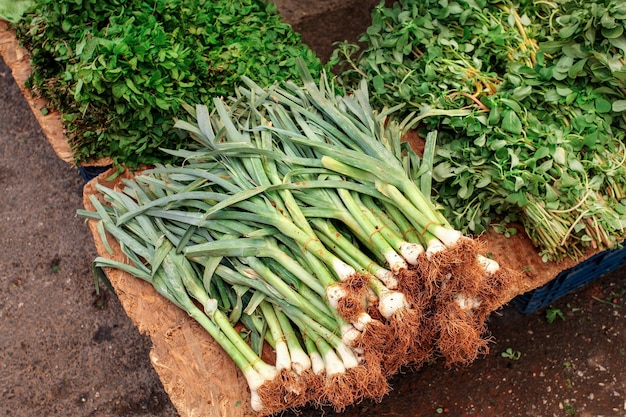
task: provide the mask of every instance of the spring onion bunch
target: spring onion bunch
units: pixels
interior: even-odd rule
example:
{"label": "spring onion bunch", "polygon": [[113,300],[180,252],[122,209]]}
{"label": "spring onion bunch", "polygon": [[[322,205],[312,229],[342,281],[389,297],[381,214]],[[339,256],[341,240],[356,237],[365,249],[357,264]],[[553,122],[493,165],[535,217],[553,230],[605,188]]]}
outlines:
{"label": "spring onion bunch", "polygon": [[[101,228],[119,240],[132,265],[124,266],[98,257],[97,265],[119,267],[154,284],[159,291],[196,317],[234,359],[250,383],[253,408],[265,415],[312,401],[339,409],[364,398],[379,399],[388,391],[387,379],[405,365],[417,366],[441,356],[450,364],[469,362],[488,347],[483,335],[485,317],[506,298],[516,274],[480,254],[480,244],[453,229],[423,191],[430,182],[414,176],[426,174],[430,168],[400,140],[412,122],[394,122],[387,117],[394,109],[378,113],[371,109],[366,84],[349,96],[337,96],[325,76],[317,84],[299,60],[304,86],[289,82],[263,89],[247,78],[234,99],[216,99],[212,114],[202,104],[190,109],[193,122],[178,120],[176,126],[190,135],[198,145],[193,149],[167,151],[184,160],[180,165],[164,165],[145,170],[115,190],[97,185],[107,204],[101,204],[93,197],[96,212],[80,212],[99,221]],[[260,360],[262,343],[270,344],[276,356],[272,361]],[[248,341],[232,330],[235,325],[245,327]]]}

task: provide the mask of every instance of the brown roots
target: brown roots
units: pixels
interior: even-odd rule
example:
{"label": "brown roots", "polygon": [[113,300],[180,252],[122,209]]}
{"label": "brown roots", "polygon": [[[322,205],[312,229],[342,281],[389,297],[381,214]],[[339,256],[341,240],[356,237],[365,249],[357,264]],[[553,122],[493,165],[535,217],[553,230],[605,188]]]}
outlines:
{"label": "brown roots", "polygon": [[369,276],[359,274],[354,274],[344,282],[339,284],[345,292],[345,296],[339,300],[338,299],[337,310],[343,319],[349,322],[355,322],[365,312],[367,307],[368,285]]}
{"label": "brown roots", "polygon": [[485,321],[488,315],[507,301],[512,293],[511,289],[519,280],[521,275],[505,268],[492,275],[488,275],[479,261],[478,255],[483,251],[482,242],[464,237],[456,246],[430,256],[423,254],[414,270],[405,271],[398,276],[399,290],[405,293],[414,308],[421,312],[420,333],[416,335],[411,360],[417,366],[432,358],[435,349],[450,365],[471,362],[478,354],[488,352],[488,341],[485,337]]}
{"label": "brown roots", "polygon": [[408,302],[413,306],[424,306],[435,291],[429,284],[429,282],[415,267],[411,267],[408,269],[404,269],[397,271],[395,275],[398,283],[398,291],[404,294]]}
{"label": "brown roots", "polygon": [[522,287],[522,283],[524,276],[522,272],[513,270],[509,268],[502,267],[493,275],[484,277],[483,283],[478,292],[478,297],[483,300],[479,314],[486,316],[500,307],[512,299]]}
{"label": "brown roots", "polygon": [[306,391],[305,396],[307,400],[317,405],[320,405],[320,398],[323,393],[325,374],[314,374],[312,370],[307,370],[303,372],[302,376],[305,386]]}
{"label": "brown roots", "polygon": [[348,369],[343,373],[326,376],[323,392],[324,392],[323,398],[327,404],[331,405],[336,412],[342,412],[347,406],[361,401],[366,398],[375,400],[379,400],[389,391],[389,387],[386,377],[379,372],[373,363],[368,366],[360,366]]}
{"label": "brown roots", "polygon": [[483,319],[462,310],[456,303],[452,303],[446,310],[441,312],[435,316],[435,322],[440,326],[439,333],[439,337],[436,344],[439,352],[444,358],[447,365],[464,364],[471,362],[480,354],[484,354],[488,353],[488,340],[482,337],[486,330]]}
{"label": "brown roots", "polygon": [[369,354],[364,354],[364,362],[362,366],[353,370],[357,373],[362,375],[357,375],[360,382],[360,389],[364,398],[370,399],[379,402],[389,392],[390,388],[387,378],[382,369],[380,358]]}
{"label": "brown roots", "polygon": [[487,353],[490,340],[486,335],[485,321],[489,315],[512,297],[518,287],[523,274],[501,267],[495,274],[487,274],[478,258],[483,248],[479,241],[464,238],[454,247],[430,256],[422,255],[419,264],[413,268],[396,272],[398,291],[404,294],[411,307],[398,310],[391,318],[382,317],[377,301],[369,299],[369,277],[357,274],[341,284],[346,296],[338,302],[337,311],[347,322],[355,322],[366,312],[371,318],[353,343],[363,362],[343,373],[331,375],[314,375],[311,371],[299,376],[292,372],[282,372],[276,379],[260,388],[258,392],[267,410],[274,412],[312,402],[319,406],[330,405],[339,413],[348,406],[364,399],[379,401],[389,392],[388,378],[404,367],[418,368],[436,357],[442,357],[448,366],[467,364],[481,354]]}
{"label": "brown roots", "polygon": [[361,334],[354,342],[354,347],[362,351],[368,365],[379,364],[381,372],[386,376],[394,375],[401,367],[409,364],[413,365],[422,364],[432,356],[432,342],[428,346],[427,341],[432,340],[434,333],[430,327],[431,323],[423,320],[421,311],[411,308],[405,308],[397,312],[388,320],[380,316],[378,320],[373,321],[367,324]]}
{"label": "brown roots", "polygon": [[263,410],[264,415],[268,415],[289,408],[301,406],[310,400],[311,393],[307,391],[307,382],[304,378],[289,370],[283,369],[278,374],[273,380],[267,381],[259,387],[257,391],[263,405]]}
{"label": "brown roots", "polygon": [[426,323],[422,322],[420,312],[413,309],[403,309],[396,312],[389,320],[389,326],[393,329],[393,333],[388,342],[391,347],[384,356],[381,365],[386,375],[390,376],[398,372],[402,366],[414,363],[417,360],[421,360],[424,354],[422,347],[418,342],[421,338],[421,333]]}

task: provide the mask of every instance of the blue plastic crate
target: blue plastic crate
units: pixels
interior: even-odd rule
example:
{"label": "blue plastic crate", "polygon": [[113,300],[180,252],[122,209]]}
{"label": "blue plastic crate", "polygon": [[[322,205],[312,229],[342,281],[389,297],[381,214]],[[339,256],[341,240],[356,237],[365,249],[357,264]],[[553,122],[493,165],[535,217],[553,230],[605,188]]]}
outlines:
{"label": "blue plastic crate", "polygon": [[603,251],[591,257],[585,261],[573,267],[558,274],[554,279],[540,287],[518,296],[513,299],[513,303],[520,312],[524,314],[531,314],[543,308],[548,306],[561,297],[598,278],[618,268],[626,265],[626,247],[619,249]]}
{"label": "blue plastic crate", "polygon": [[111,164],[106,166],[81,166],[77,168],[79,172],[85,182],[86,183],[100,174],[106,171],[111,168]]}

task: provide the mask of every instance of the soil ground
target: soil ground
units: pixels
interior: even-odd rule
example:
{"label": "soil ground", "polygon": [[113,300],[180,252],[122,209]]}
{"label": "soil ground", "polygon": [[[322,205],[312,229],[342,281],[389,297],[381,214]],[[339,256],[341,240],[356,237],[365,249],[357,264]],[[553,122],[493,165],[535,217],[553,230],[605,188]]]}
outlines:
{"label": "soil ground", "polygon": [[[89,229],[74,213],[82,206],[82,179],[76,169],[56,157],[4,63],[0,60],[0,289],[0,415],[20,417],[42,416],[57,417],[178,417],[149,359],[150,340],[137,331],[114,294],[102,287],[97,294],[90,265],[96,255]],[[417,370],[408,370],[391,381],[393,391],[379,403],[364,402],[346,409],[340,416],[479,416],[494,417],[535,416],[624,417],[626,411],[626,270],[625,266],[556,301],[551,307],[530,315],[521,315],[511,303],[489,317],[488,326],[491,336],[490,353],[465,367],[450,369],[438,362]],[[349,39],[367,25],[367,14],[344,7],[338,12],[351,13],[348,21],[337,13],[333,21],[301,12],[293,25],[320,55],[328,54],[334,40]],[[306,409],[283,413],[287,416],[339,415],[329,410]],[[346,35],[321,28],[321,22],[350,22]],[[547,312],[556,318],[549,324]]]}

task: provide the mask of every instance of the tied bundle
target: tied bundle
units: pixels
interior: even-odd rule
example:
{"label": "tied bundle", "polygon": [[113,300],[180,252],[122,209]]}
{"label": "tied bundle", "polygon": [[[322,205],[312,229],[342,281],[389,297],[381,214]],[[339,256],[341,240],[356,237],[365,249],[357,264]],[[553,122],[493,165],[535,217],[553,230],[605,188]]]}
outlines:
{"label": "tied bundle", "polygon": [[[100,256],[97,266],[120,268],[151,283],[161,294],[191,314],[231,356],[249,383],[252,408],[263,416],[308,403],[333,406],[337,411],[365,398],[379,400],[389,391],[388,379],[404,366],[418,366],[442,356],[449,365],[469,362],[487,349],[484,319],[503,302],[518,275],[483,255],[479,242],[453,229],[429,199],[429,158],[420,158],[402,138],[418,118],[410,117],[398,122],[389,117],[396,109],[372,110],[365,83],[351,95],[339,96],[324,75],[317,84],[299,60],[304,86],[289,82],[263,89],[247,78],[231,100],[216,99],[212,114],[202,104],[189,109],[193,122],[178,120],[175,127],[187,132],[198,145],[192,149],[168,151],[183,162],[149,168],[113,189],[98,185],[104,203],[92,196],[95,212],[83,211],[79,214],[98,220],[102,241],[113,235],[130,261],[124,264]],[[271,360],[262,355],[264,345],[272,347]]]}

